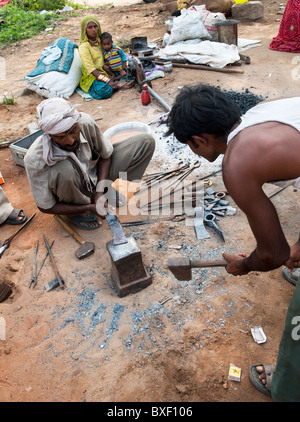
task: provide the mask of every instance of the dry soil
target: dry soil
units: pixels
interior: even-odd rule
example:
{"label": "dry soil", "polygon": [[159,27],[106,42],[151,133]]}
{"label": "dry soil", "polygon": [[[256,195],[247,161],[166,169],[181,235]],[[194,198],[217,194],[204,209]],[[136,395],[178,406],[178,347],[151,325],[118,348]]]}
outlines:
{"label": "dry soil", "polygon": [[[112,287],[110,274],[111,264],[105,245],[113,236],[106,223],[97,231],[77,231],[87,240],[95,242],[96,252],[81,262],[74,256],[79,244],[65,232],[53,217],[39,212],[34,204],[24,168],[15,164],[9,148],[0,148],[0,169],[5,180],[3,187],[13,205],[24,210],[29,217],[36,211],[36,216],[26,229],[15,238],[1,260],[1,279],[13,287],[13,295],[0,305],[1,322],[6,324],[5,339],[0,339],[0,402],[83,402],[267,402],[271,400],[253,388],[247,375],[250,364],[261,362],[275,363],[287,308],[295,288],[282,277],[281,268],[265,273],[254,272],[242,277],[229,276],[223,268],[193,270],[193,280],[183,282],[176,280],[163,264],[169,255],[197,257],[219,257],[222,251],[251,253],[256,244],[243,213],[238,208],[235,215],[220,218],[218,222],[225,236],[225,244],[212,231],[210,239],[198,242],[192,226],[187,226],[185,222],[163,222],[124,228],[126,235],[133,235],[141,250],[144,264],[152,278],[152,284],[139,292],[120,298]],[[243,93],[248,88],[253,94],[269,98],[292,96],[299,92],[298,55],[271,51],[268,47],[272,38],[277,35],[281,18],[279,1],[262,0],[265,7],[264,17],[256,21],[244,21],[239,24],[239,37],[262,40],[260,46],[247,51],[252,63],[238,67],[244,74],[227,74],[215,72],[174,68],[173,72],[151,82],[154,89],[170,105],[174,99],[180,86],[196,82],[206,82]],[[116,7],[108,6],[80,12],[57,25],[51,33],[43,33],[0,50],[6,61],[6,79],[0,81],[0,92],[21,92],[25,86],[21,79],[33,69],[43,49],[58,37],[68,37],[78,43],[81,17],[89,13],[95,14],[101,23],[102,29],[112,32],[117,40],[145,35],[151,41],[163,37],[168,14],[159,2],[148,5],[141,2],[133,5]],[[85,102],[77,93],[70,98],[71,103],[94,117],[103,131],[115,124],[133,120],[147,123],[165,112],[154,99],[148,107],[142,106],[139,92],[136,88],[116,93],[109,100]],[[1,140],[13,140],[28,135],[28,124],[35,121],[36,107],[43,98],[34,93],[16,96],[14,105],[0,105]],[[45,255],[42,233],[54,243],[53,252],[57,265],[66,283],[65,289],[46,292],[44,287],[54,276],[50,262],[46,261],[34,290],[28,288],[35,245],[39,239],[38,264]],[[296,241],[299,224],[299,193],[289,188],[272,197],[289,242]],[[267,337],[266,343],[259,345],[254,342],[249,329],[261,325]],[[230,362],[242,369],[241,382],[227,381]],[[161,155],[152,161],[147,172],[161,170],[170,159],[171,151],[166,159]],[[2,225],[0,231],[2,241],[15,232],[16,227]],[[214,190],[223,189],[221,174],[209,178]],[[202,177],[210,173],[210,165],[204,164],[192,175]],[[122,222],[138,218],[134,215],[119,216]],[[172,163],[173,168],[178,162],[177,158]],[[275,189],[266,185],[270,193]]]}

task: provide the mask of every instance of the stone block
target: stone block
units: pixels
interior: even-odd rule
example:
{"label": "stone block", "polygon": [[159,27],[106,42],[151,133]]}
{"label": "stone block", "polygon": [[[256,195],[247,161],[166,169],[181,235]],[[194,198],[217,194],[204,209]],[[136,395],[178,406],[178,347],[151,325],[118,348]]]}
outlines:
{"label": "stone block", "polygon": [[232,18],[240,20],[244,19],[251,20],[256,20],[262,18],[264,15],[264,7],[261,1],[248,1],[248,2],[240,4],[234,4],[231,8]]}

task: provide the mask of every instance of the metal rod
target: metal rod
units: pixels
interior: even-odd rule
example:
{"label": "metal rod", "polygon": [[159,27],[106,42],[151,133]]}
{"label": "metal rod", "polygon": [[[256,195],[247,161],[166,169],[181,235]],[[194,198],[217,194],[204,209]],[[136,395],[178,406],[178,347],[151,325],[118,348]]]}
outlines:
{"label": "metal rod", "polygon": [[[174,68],[175,67],[203,70],[220,72],[223,73],[227,73],[244,74],[244,71],[234,69],[224,68],[218,68],[207,66],[194,64],[182,63],[176,63],[172,62]],[[157,64],[163,65],[165,63],[160,61],[155,61],[156,65]]]}
{"label": "metal rod", "polygon": [[159,98],[158,93],[157,95],[149,85],[148,88],[149,92],[157,102],[169,112],[171,109],[171,108],[160,96]]}

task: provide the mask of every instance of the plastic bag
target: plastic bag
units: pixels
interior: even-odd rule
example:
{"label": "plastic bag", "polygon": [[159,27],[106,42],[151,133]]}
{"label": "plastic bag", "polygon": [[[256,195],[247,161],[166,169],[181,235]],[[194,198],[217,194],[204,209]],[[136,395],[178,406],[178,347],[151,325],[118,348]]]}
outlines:
{"label": "plastic bag", "polygon": [[207,30],[211,37],[212,42],[213,41],[217,41],[218,39],[218,29],[216,25],[216,23],[221,22],[226,20],[225,14],[221,13],[213,13],[206,9],[205,5],[200,5],[202,6],[192,6],[190,10],[194,10],[198,12],[206,30]]}
{"label": "plastic bag", "polygon": [[219,40],[218,39],[218,29],[216,25],[215,24],[219,22],[225,21],[226,19],[225,15],[221,13],[214,13],[207,11],[206,15],[203,20],[204,25],[207,30],[211,36],[213,41]]}
{"label": "plastic bag", "polygon": [[187,9],[182,9],[180,16],[176,17],[173,21],[173,25],[170,36],[168,39],[168,45],[173,44],[177,42],[182,41],[189,39],[199,38],[204,39],[202,38],[210,39],[211,37],[200,18],[198,11]]}

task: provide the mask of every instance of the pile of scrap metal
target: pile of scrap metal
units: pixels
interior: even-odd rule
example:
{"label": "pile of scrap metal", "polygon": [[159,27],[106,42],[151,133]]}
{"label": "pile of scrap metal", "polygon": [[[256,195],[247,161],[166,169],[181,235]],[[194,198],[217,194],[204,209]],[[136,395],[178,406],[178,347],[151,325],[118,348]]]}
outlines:
{"label": "pile of scrap metal", "polygon": [[[143,176],[145,185],[134,193],[139,196],[139,208],[142,214],[146,211],[148,214],[155,213],[155,218],[148,217],[142,220],[127,221],[122,225],[129,226],[134,226],[164,221],[177,222],[185,220],[186,216],[192,217],[197,239],[200,240],[210,238],[210,234],[206,230],[205,226],[213,228],[223,242],[225,241],[224,236],[217,224],[217,218],[227,215],[234,215],[236,211],[225,198],[227,192],[223,191],[215,192],[211,187],[207,187],[204,191],[204,184],[208,184],[207,178],[221,171],[220,169],[204,177],[190,179],[183,182],[196,168],[200,167],[200,162],[197,161],[191,165],[179,163],[174,169],[164,172],[158,172]],[[161,211],[161,216],[156,214]]]}
{"label": "pile of scrap metal", "polygon": [[236,211],[235,207],[231,207],[229,201],[224,199],[226,194],[224,191],[215,192],[212,188],[208,187],[205,191],[203,206],[199,205],[195,207],[194,224],[197,239],[200,240],[206,239],[211,237],[205,228],[205,225],[212,228],[221,239],[221,240],[225,242],[225,239],[222,231],[219,227],[217,223],[217,216],[234,215]]}

